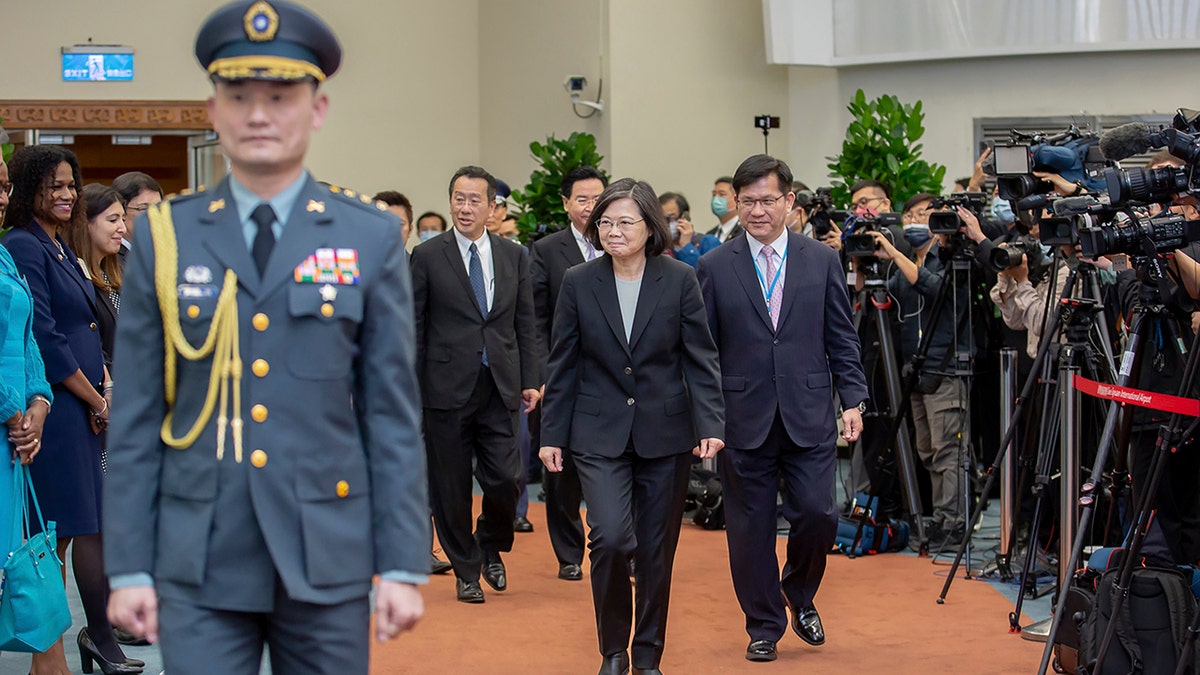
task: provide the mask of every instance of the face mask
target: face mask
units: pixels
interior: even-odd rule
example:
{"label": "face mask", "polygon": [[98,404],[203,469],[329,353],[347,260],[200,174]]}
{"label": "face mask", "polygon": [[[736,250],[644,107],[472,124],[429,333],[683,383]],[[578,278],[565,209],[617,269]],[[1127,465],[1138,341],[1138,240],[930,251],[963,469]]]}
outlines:
{"label": "face mask", "polygon": [[426,230],[419,233],[419,239],[422,243],[430,240],[436,237],[442,233],[434,230]]}
{"label": "face mask", "polygon": [[670,234],[672,241],[678,240],[678,220],[673,220],[668,222]]}
{"label": "face mask", "polygon": [[1016,220],[1013,210],[1009,201],[997,197],[991,202],[990,210],[992,217],[998,222],[1008,224]]}
{"label": "face mask", "polygon": [[932,239],[932,235],[928,224],[913,224],[904,227],[903,232],[904,239],[915,248],[921,248],[928,244]]}
{"label": "face mask", "polygon": [[713,195],[711,203],[711,210],[713,214],[719,218],[722,217],[730,212],[729,204],[727,199],[719,196]]}
{"label": "face mask", "polygon": [[865,206],[857,206],[854,211],[855,216],[862,218],[864,217],[873,218],[878,216],[878,212],[873,208],[863,205]]}

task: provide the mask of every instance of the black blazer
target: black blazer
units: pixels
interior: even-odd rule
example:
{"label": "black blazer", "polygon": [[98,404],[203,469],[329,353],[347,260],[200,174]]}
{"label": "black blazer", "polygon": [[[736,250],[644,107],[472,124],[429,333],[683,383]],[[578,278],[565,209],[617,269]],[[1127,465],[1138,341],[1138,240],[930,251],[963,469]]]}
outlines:
{"label": "black blazer", "polygon": [[789,232],[786,267],[778,328],[772,327],[746,235],[740,236],[701,258],[697,271],[702,288],[710,327],[722,357],[724,401],[729,412],[726,445],[739,449],[751,449],[764,445],[777,409],[793,442],[806,448],[833,442],[836,434],[836,416],[832,402],[835,385],[844,407],[854,406],[869,397],[861,362],[861,354],[844,276],[837,253],[825,245],[799,234]]}
{"label": "black blazer", "polygon": [[93,285],[95,300],[96,315],[105,365],[109,368],[111,375],[113,364],[112,358],[117,318],[117,310],[112,304],[109,293]]}
{"label": "black blazer", "polygon": [[611,257],[605,256],[566,271],[555,313],[546,395],[543,405],[542,442],[546,446],[569,447],[574,452],[614,457],[624,453],[631,437],[638,456],[653,458],[692,451],[700,438],[724,438],[724,408],[720,388],[720,371],[716,347],[707,326],[704,307],[694,270],[684,263],[658,255],[647,259],[630,338],[626,340]]}
{"label": "black blazer", "polygon": [[483,347],[487,346],[489,365],[499,393],[510,410],[518,409],[522,389],[538,389],[544,382],[544,349],[536,327],[528,257],[521,246],[489,233],[494,269],[494,295],[492,307],[486,321],[478,308],[453,230],[414,248],[411,260],[417,345],[417,364],[424,406],[433,409],[453,409],[466,405],[479,373]]}
{"label": "black blazer", "polygon": [[574,237],[572,225],[542,238],[533,244],[531,250],[531,269],[533,289],[533,295],[539,335],[549,340],[553,324],[554,311],[557,304],[562,282],[567,269],[585,262]]}

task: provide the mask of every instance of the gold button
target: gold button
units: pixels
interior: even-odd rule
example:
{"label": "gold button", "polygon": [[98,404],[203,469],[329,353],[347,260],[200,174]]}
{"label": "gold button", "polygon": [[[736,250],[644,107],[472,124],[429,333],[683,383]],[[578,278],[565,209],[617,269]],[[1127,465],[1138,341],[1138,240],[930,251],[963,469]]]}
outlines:
{"label": "gold button", "polygon": [[252,452],[250,459],[252,465],[257,468],[262,468],[267,464],[268,458],[267,453],[260,449],[257,449]]}
{"label": "gold button", "polygon": [[266,407],[260,403],[252,407],[251,412],[252,419],[257,422],[262,423],[267,419],[268,411]]}
{"label": "gold button", "polygon": [[265,377],[269,371],[269,363],[262,359],[257,359],[252,364],[252,372],[259,378]]}
{"label": "gold button", "polygon": [[187,309],[187,315],[191,318],[197,318],[200,313],[200,308],[196,305],[190,305]]}
{"label": "gold button", "polygon": [[323,303],[320,310],[323,316],[328,317],[332,317],[334,313],[334,306],[330,303]]}
{"label": "gold button", "polygon": [[349,483],[343,480],[336,483],[336,493],[339,498],[344,498],[348,496],[349,492]]}
{"label": "gold button", "polygon": [[255,329],[260,332],[267,330],[270,322],[268,316],[262,313],[256,313],[252,319],[252,324]]}
{"label": "gold button", "polygon": [[97,328],[97,323],[93,322],[89,324],[89,326],[90,330],[95,331]]}
{"label": "gold button", "polygon": [[631,397],[627,399],[627,406],[633,406],[635,402],[634,398]]}

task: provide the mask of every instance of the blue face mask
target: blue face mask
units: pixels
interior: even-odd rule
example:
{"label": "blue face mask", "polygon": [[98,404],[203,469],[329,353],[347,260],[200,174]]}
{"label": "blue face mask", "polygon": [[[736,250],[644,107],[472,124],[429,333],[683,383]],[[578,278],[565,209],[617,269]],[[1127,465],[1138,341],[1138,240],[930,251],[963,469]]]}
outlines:
{"label": "blue face mask", "polygon": [[711,210],[713,214],[719,218],[722,217],[730,212],[729,199],[714,195],[711,202]]}
{"label": "blue face mask", "polygon": [[932,239],[932,235],[928,224],[912,224],[904,227],[903,232],[904,239],[915,248],[921,248],[928,244]]}
{"label": "blue face mask", "polygon": [[996,197],[992,202],[990,208],[991,216],[998,222],[1006,224],[1014,222],[1016,219],[1013,210],[1009,201]]}
{"label": "blue face mask", "polygon": [[437,237],[443,233],[433,230],[424,230],[419,233],[419,239],[421,242],[425,242]]}

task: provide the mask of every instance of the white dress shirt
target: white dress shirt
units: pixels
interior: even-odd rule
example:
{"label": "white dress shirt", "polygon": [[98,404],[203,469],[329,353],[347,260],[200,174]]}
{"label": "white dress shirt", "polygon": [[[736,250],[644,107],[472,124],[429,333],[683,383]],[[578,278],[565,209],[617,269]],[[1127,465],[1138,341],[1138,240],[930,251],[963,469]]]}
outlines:
{"label": "white dress shirt", "polygon": [[[786,275],[786,256],[788,241],[788,231],[785,227],[783,231],[770,245],[777,253],[775,263],[779,276],[775,286],[774,292],[782,293]],[[765,298],[767,289],[771,288],[772,278],[766,278],[766,269],[759,256],[765,245],[753,236],[746,235],[752,257],[752,259],[761,277],[760,286]]]}
{"label": "white dress shirt", "polygon": [[729,238],[731,231],[738,225],[740,218],[736,215],[727,222],[719,225],[716,231],[716,236],[721,243],[725,243]]}
{"label": "white dress shirt", "polygon": [[485,229],[478,240],[473,242],[465,237],[457,228],[453,228],[455,237],[465,269],[470,277],[470,245],[475,242],[482,267],[488,312],[492,309],[495,288],[494,265],[490,240]]}
{"label": "white dress shirt", "polygon": [[595,257],[597,258],[605,254],[604,248],[595,248],[587,241],[582,233],[572,225],[570,227],[576,243],[585,262],[589,261],[589,249],[595,250]]}

